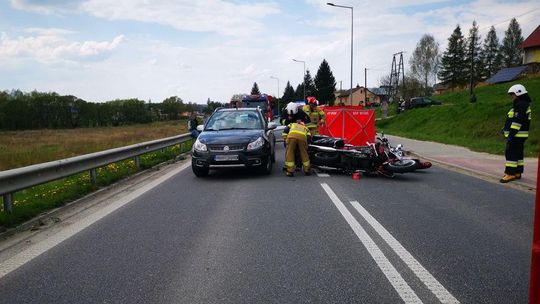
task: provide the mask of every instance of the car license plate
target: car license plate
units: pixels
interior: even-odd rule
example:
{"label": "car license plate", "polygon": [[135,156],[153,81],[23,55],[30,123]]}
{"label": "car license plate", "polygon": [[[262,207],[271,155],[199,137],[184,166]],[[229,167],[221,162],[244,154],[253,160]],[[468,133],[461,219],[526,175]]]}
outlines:
{"label": "car license plate", "polygon": [[215,158],[216,161],[237,161],[239,159],[238,155],[216,155]]}

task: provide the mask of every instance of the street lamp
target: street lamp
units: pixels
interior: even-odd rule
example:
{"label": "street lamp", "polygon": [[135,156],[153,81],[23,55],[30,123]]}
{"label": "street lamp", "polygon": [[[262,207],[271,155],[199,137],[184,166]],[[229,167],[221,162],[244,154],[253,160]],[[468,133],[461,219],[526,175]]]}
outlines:
{"label": "street lamp", "polygon": [[280,95],[279,82],[279,78],[272,76],[269,77],[272,79],[276,79],[277,81],[277,87],[278,89],[277,94],[278,99]]}
{"label": "street lamp", "polygon": [[281,112],[280,103],[280,96],[279,98],[280,94],[279,83],[279,78],[272,76],[269,77],[272,79],[276,79],[277,81],[277,94],[276,99],[277,97],[278,112],[278,116]]}
{"label": "street lamp", "polygon": [[350,101],[352,107],[353,82],[353,7],[347,6],[337,5],[333,3],[327,3],[327,5],[335,7],[351,9],[351,63],[350,70],[351,68],[350,85]]}
{"label": "street lamp", "polygon": [[300,62],[303,63],[304,67],[303,82],[303,99],[304,103],[306,99],[305,89],[306,87],[305,78],[306,72],[305,65],[305,61],[298,60],[296,59],[291,59],[296,62]]}

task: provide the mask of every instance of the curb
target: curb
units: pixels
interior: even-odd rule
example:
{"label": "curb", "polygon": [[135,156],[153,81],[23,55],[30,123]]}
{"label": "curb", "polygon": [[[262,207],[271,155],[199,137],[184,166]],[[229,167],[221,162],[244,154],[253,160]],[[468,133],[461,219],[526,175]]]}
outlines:
{"label": "curb", "polygon": [[470,176],[479,178],[494,183],[512,187],[520,190],[527,191],[536,191],[536,185],[529,184],[519,181],[512,181],[511,183],[503,184],[499,182],[500,176],[498,176],[484,172],[472,170],[472,169],[454,164],[428,157],[413,151],[407,151],[408,154],[443,166],[451,170],[459,173],[463,173]]}

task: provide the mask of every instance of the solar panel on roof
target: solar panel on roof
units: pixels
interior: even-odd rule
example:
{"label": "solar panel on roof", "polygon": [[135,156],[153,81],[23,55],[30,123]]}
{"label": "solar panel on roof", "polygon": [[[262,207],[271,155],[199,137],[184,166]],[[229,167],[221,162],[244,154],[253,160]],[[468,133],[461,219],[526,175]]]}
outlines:
{"label": "solar panel on roof", "polygon": [[511,81],[515,79],[523,72],[524,72],[527,67],[528,66],[518,66],[520,67],[506,68],[500,70],[494,75],[490,78],[486,80],[487,82],[492,84],[506,82]]}

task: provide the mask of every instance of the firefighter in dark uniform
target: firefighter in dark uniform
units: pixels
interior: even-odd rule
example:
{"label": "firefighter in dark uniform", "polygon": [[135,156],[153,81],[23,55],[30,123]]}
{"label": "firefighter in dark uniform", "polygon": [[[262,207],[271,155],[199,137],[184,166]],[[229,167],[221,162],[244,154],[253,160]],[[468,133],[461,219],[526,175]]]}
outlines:
{"label": "firefighter in dark uniform", "polygon": [[508,91],[508,93],[512,99],[513,105],[507,115],[507,118],[503,130],[504,134],[507,139],[505,154],[506,161],[505,168],[505,174],[500,181],[502,183],[507,183],[516,179],[520,179],[524,169],[524,144],[528,136],[531,118],[531,110],[530,106],[531,100],[524,86],[520,84],[515,84]]}
{"label": "firefighter in dark uniform", "polygon": [[[302,163],[303,170],[306,175],[310,175],[311,173],[310,162],[308,152],[308,143],[310,139],[310,134],[309,130],[305,125],[303,121],[300,118],[295,121],[289,123],[285,128],[282,135],[286,145],[285,165],[286,171],[286,175],[290,177],[294,177],[295,167],[295,159],[296,151],[298,150]],[[294,117],[299,111],[295,103],[294,106],[287,106],[287,112],[290,118]]]}

